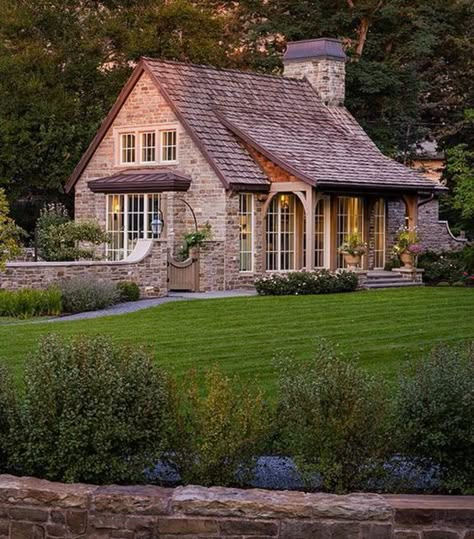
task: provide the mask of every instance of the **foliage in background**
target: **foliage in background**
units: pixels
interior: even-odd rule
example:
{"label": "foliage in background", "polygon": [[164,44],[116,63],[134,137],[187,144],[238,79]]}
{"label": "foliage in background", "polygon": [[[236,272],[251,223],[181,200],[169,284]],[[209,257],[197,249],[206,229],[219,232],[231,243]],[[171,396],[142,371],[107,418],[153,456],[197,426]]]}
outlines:
{"label": "foliage in background", "polygon": [[445,490],[466,493],[474,493],[474,343],[452,346],[440,345],[421,360],[412,362],[407,372],[401,377],[396,412],[400,449],[405,456],[416,459],[425,467],[440,466]]}
{"label": "foliage in background", "polygon": [[118,282],[116,286],[119,294],[119,299],[121,302],[138,301],[140,298],[140,291],[139,287],[136,282],[128,281],[122,281]]}
{"label": "foliage in background", "polygon": [[54,286],[46,290],[28,289],[24,289],[16,291],[0,291],[0,316],[16,317],[21,319],[25,319],[37,316],[56,316],[62,313],[62,295],[60,290]]}
{"label": "foliage in background", "polygon": [[269,414],[261,392],[252,390],[227,376],[216,366],[209,370],[205,376],[203,386],[199,384],[195,376],[191,376],[187,382],[174,390],[174,401],[171,406],[173,418],[171,424],[169,461],[177,470],[185,483],[198,484],[206,486],[216,485],[229,486],[240,482],[244,484],[248,480],[256,458],[263,450],[269,427]]}
{"label": "foliage in background", "polygon": [[312,361],[299,361],[285,355],[278,360],[280,374],[278,407],[276,415],[279,427],[280,442],[284,453],[294,458],[299,469],[307,479],[308,483],[314,482],[315,474],[319,477],[322,489],[326,491],[345,492],[361,488],[376,464],[381,464],[388,453],[389,446],[387,432],[389,406],[388,401],[389,392],[382,382],[356,367],[352,362],[341,357],[334,348],[324,341],[318,344]]}
{"label": "foliage in background", "polygon": [[30,360],[25,375],[25,395],[20,407],[20,422],[16,427],[12,458],[12,464],[26,474],[68,482],[112,483],[139,483],[145,481],[145,470],[157,462],[165,445],[167,390],[166,378],[150,356],[140,348],[131,349],[116,346],[108,339],[99,337],[65,340],[51,334],[42,340],[38,349]]}
{"label": "foliage in background", "polygon": [[320,294],[347,292],[356,290],[358,283],[358,278],[355,272],[342,270],[335,273],[324,269],[311,272],[300,271],[261,277],[255,280],[254,285],[259,295],[297,295]]}
{"label": "foliage in background", "polygon": [[421,0],[414,2],[403,0],[362,0],[331,2],[323,0],[197,0],[190,2],[183,0],[66,0],[56,3],[34,0],[0,0],[0,183],[5,186],[10,200],[30,204],[31,212],[20,212],[16,202],[14,217],[26,220],[40,200],[61,198],[65,182],[88,145],[131,71],[131,66],[141,55],[277,73],[281,68],[281,55],[287,41],[327,36],[342,38],[351,61],[347,64],[347,105],[384,152],[408,162],[417,144],[428,134],[446,148],[467,143],[472,151],[473,129],[465,121],[463,112],[473,104],[474,46],[471,34],[474,23],[474,6],[471,0]]}
{"label": "foliage in background", "polygon": [[57,283],[62,295],[62,301],[63,311],[67,313],[77,313],[104,309],[113,305],[120,301],[120,292],[115,283],[107,281],[102,281],[90,279],[83,277],[78,277],[66,280]]}
{"label": "foliage in background", "polygon": [[21,251],[19,240],[21,235],[21,230],[15,224],[9,213],[9,207],[4,189],[0,189],[0,272],[4,269],[7,261],[19,255]]}
{"label": "foliage in background", "polygon": [[71,220],[67,210],[63,204],[48,204],[41,211],[40,217],[37,221],[37,239],[39,256],[45,261],[71,261],[97,258],[94,246],[98,246],[107,242],[109,237],[95,220]]}
{"label": "foliage in background", "polygon": [[186,260],[190,254],[190,250],[194,248],[198,248],[206,241],[212,239],[212,231],[211,226],[208,221],[202,228],[196,231],[189,233],[185,234],[183,241],[183,244],[179,252],[179,256],[182,260]]}

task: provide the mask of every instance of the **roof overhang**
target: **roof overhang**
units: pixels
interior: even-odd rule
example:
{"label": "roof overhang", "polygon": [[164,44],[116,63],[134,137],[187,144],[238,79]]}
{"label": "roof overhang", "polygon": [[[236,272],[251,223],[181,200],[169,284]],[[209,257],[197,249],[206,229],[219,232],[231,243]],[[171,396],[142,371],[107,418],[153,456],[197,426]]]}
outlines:
{"label": "roof overhang", "polygon": [[102,178],[89,181],[88,186],[93,193],[112,193],[116,194],[127,193],[157,193],[171,191],[187,191],[191,184],[191,178],[171,170],[159,169],[148,169],[144,170],[138,170],[122,171],[107,177]]}
{"label": "roof overhang", "polygon": [[446,187],[433,183],[433,187],[427,186],[405,185],[395,184],[392,185],[388,184],[379,185],[375,184],[339,183],[335,183],[317,182],[316,189],[330,193],[343,193],[349,195],[362,195],[399,196],[404,193],[415,193],[421,195],[441,194],[448,190]]}

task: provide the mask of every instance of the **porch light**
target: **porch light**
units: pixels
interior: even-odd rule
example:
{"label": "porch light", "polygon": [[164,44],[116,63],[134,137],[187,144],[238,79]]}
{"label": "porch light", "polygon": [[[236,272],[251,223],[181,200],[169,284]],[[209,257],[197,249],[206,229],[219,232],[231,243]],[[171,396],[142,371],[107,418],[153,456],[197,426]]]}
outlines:
{"label": "porch light", "polygon": [[287,210],[289,207],[289,196],[284,194],[280,196],[280,202],[282,209]]}
{"label": "porch light", "polygon": [[158,214],[153,214],[153,219],[150,224],[151,224],[151,226],[153,237],[158,237],[160,236],[163,229],[164,222],[163,221],[163,215],[161,211],[162,210],[158,210]]}

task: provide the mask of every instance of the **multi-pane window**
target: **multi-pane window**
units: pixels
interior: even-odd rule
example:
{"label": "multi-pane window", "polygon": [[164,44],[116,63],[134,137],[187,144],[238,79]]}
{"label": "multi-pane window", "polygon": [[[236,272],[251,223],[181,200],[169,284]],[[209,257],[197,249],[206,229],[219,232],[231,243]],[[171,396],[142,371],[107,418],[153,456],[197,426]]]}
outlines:
{"label": "multi-pane window", "polygon": [[156,160],[156,134],[153,130],[152,132],[146,132],[142,133],[141,138],[141,159],[142,163],[154,163]]}
{"label": "multi-pane window", "polygon": [[155,238],[159,237],[153,233],[152,223],[161,216],[160,208],[161,202],[160,194],[112,194],[107,196],[107,231],[110,235],[110,241],[107,247],[107,258],[110,260],[122,260],[132,252],[138,239],[147,238]]}
{"label": "multi-pane window", "polygon": [[[338,197],[337,202],[337,232],[336,236],[337,240],[337,247],[344,243],[348,234],[356,233],[363,234],[363,200],[358,197]],[[338,267],[341,268],[345,267],[344,256],[340,253],[338,253]]]}
{"label": "multi-pane window", "polygon": [[239,201],[240,236],[240,271],[245,272],[249,272],[253,271],[253,240],[254,229],[253,221],[254,217],[253,213],[253,195],[249,194],[240,194]]}
{"label": "multi-pane window", "polygon": [[131,133],[125,133],[121,135],[121,163],[135,163],[136,159],[136,138],[135,134]]}
{"label": "multi-pane window", "polygon": [[161,162],[175,162],[177,159],[177,134],[176,130],[161,131]]}
{"label": "multi-pane window", "polygon": [[156,129],[152,127],[132,130],[118,134],[118,139],[119,151],[117,157],[118,161],[117,165],[123,165],[173,163],[177,163],[178,151],[177,145],[178,141],[177,128],[161,129],[157,125]]}
{"label": "multi-pane window", "polygon": [[383,199],[378,199],[375,204],[374,209],[374,267],[381,270],[385,265],[385,229],[386,225],[385,208],[385,203]]}
{"label": "multi-pane window", "polygon": [[295,269],[295,225],[296,203],[295,196],[291,194],[282,194],[273,198],[268,209],[266,221],[266,269],[269,271],[283,271]]}
{"label": "multi-pane window", "polygon": [[314,218],[315,216],[315,228],[314,232],[315,252],[314,266],[317,268],[324,268],[326,264],[325,263],[326,230],[325,207],[326,199],[319,199],[316,204]]}

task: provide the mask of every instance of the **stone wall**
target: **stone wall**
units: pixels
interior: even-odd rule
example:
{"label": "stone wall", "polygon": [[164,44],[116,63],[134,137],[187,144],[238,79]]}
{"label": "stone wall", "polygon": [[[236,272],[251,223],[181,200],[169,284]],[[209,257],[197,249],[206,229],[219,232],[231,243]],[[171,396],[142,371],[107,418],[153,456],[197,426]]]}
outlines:
{"label": "stone wall", "polygon": [[450,230],[447,221],[439,221],[439,201],[435,199],[419,207],[419,219],[418,228],[424,247],[431,250],[438,251],[460,250],[466,245],[466,239],[454,237]]}
{"label": "stone wall", "polygon": [[474,539],[474,497],[413,496],[387,497],[371,494],[337,495],[198,487],[193,486],[171,489],[149,486],[120,487],[116,486],[67,485],[30,478],[20,478],[5,475],[0,477],[0,539],[83,539],[170,539],[174,538],[229,539]]}
{"label": "stone wall", "polygon": [[143,296],[162,296],[167,294],[167,243],[163,241],[154,241],[150,250],[142,259],[135,262],[128,262],[124,261],[114,262],[93,261],[75,262],[24,262],[8,263],[5,272],[0,272],[0,289],[14,290],[28,287],[33,288],[45,288],[59,281],[76,277],[116,282],[125,280],[137,282]]}

